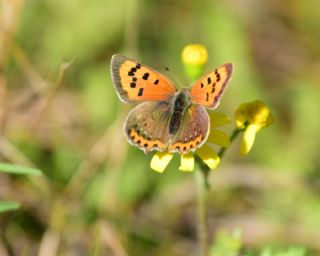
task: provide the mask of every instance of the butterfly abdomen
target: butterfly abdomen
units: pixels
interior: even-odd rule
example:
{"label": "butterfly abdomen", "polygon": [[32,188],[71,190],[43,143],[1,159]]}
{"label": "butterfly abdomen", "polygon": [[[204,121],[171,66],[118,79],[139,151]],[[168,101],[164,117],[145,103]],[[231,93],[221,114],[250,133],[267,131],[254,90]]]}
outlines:
{"label": "butterfly abdomen", "polygon": [[183,118],[185,112],[190,105],[190,102],[188,92],[185,90],[180,90],[176,95],[176,97],[174,97],[173,106],[173,110],[172,114],[170,118],[169,127],[169,134],[171,135],[175,135],[178,131],[181,125]]}
{"label": "butterfly abdomen", "polygon": [[175,135],[179,129],[182,121],[183,116],[183,112],[179,112],[175,111],[172,115],[170,119],[169,128],[169,134],[171,135]]}

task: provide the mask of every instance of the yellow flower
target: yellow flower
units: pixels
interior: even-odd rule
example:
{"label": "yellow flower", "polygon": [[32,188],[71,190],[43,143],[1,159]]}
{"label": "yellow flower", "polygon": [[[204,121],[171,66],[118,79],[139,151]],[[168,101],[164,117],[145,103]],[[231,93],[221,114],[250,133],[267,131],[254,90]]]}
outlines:
{"label": "yellow flower", "polygon": [[208,55],[206,47],[200,44],[191,44],[186,46],[185,46],[182,52],[182,62],[186,64],[191,64],[202,65],[206,64],[206,63],[208,59]]}
{"label": "yellow flower", "polygon": [[[229,141],[229,136],[224,132],[215,128],[230,123],[230,118],[222,113],[217,112],[213,112],[209,114],[210,118],[210,126],[211,128],[210,133],[206,142],[202,147],[198,149],[193,153],[189,153],[181,156],[181,163],[179,169],[182,171],[193,171],[194,167],[194,153],[198,155],[207,166],[211,169],[215,169],[220,163],[220,159],[213,147],[214,144],[224,147],[228,147],[230,142]],[[158,172],[163,172],[172,159],[173,155],[167,152],[158,152],[152,157],[150,168]]]}
{"label": "yellow flower", "polygon": [[268,107],[261,101],[257,101],[241,104],[236,111],[235,116],[236,120],[236,124],[239,129],[243,129],[244,131],[240,152],[243,155],[248,154],[252,147],[253,146],[256,134],[259,131],[264,127],[271,125],[273,121],[272,115]]}
{"label": "yellow flower", "polygon": [[185,71],[189,78],[193,79],[197,79],[198,78],[202,75],[204,66],[207,62],[208,58],[208,53],[206,47],[200,44],[192,44],[184,47],[181,56],[185,69]]}

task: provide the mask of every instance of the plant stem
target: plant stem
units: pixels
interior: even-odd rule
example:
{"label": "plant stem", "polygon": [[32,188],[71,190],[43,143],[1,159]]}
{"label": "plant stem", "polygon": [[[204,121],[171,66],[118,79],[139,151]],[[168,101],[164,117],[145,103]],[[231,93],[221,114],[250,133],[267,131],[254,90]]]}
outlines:
{"label": "plant stem", "polygon": [[206,185],[206,176],[205,172],[201,169],[196,171],[195,172],[195,180],[197,187],[197,203],[198,225],[198,235],[200,251],[200,255],[203,256],[207,256],[208,254],[208,245],[207,224],[207,220],[206,201],[208,189]]}
{"label": "plant stem", "polygon": [[[210,185],[208,181],[208,177],[210,172],[210,168],[195,154],[195,158],[198,163],[200,168],[195,173],[195,180],[197,188],[197,203],[198,225],[198,235],[200,251],[200,256],[208,256],[209,251],[208,250],[208,237],[207,220],[207,216],[206,201],[208,190],[209,192]],[[234,141],[242,131],[246,129],[235,128],[230,137],[230,143]],[[218,153],[218,157],[222,158],[227,148],[222,147]]]}
{"label": "plant stem", "polygon": [[[244,129],[236,128],[235,128],[230,137],[230,143],[233,142]],[[222,158],[227,148],[226,147],[222,147],[218,153],[218,155],[221,159]]]}

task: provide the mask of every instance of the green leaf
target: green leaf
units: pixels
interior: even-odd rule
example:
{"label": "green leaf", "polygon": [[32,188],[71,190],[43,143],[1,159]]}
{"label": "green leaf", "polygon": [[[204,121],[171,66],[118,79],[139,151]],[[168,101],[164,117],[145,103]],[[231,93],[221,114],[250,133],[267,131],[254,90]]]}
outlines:
{"label": "green leaf", "polygon": [[20,206],[20,204],[16,202],[4,201],[0,201],[0,213],[1,213],[14,210],[18,209]]}
{"label": "green leaf", "polygon": [[34,175],[39,175],[43,173],[38,169],[35,168],[22,166],[5,163],[0,163],[0,172],[3,172],[17,174]]}

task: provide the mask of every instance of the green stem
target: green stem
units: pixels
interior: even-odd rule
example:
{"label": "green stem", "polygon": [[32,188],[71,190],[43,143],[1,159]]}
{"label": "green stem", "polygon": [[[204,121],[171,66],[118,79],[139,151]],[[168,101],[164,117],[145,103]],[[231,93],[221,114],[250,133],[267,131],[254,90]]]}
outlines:
{"label": "green stem", "polygon": [[[242,128],[243,129],[239,128],[235,128],[230,137],[230,143],[232,143],[244,129]],[[221,159],[225,153],[226,149],[227,149],[226,147],[222,147],[218,153],[218,155]]]}
{"label": "green stem", "polygon": [[196,171],[195,172],[195,180],[197,187],[197,204],[198,226],[198,236],[200,251],[200,255],[203,256],[208,256],[208,245],[207,224],[207,219],[206,202],[207,194],[208,190],[206,185],[207,181],[206,175],[204,171],[201,169]]}
{"label": "green stem", "polygon": [[198,163],[201,170],[205,178],[204,183],[206,189],[208,190],[210,189],[210,185],[208,181],[208,176],[210,172],[210,169],[202,160],[196,153],[194,156],[195,157],[195,161]]}
{"label": "green stem", "polygon": [[[198,236],[200,247],[200,256],[208,256],[208,242],[207,217],[206,200],[208,191],[210,187],[209,183],[208,178],[210,172],[210,168],[195,154],[195,160],[199,165],[200,169],[195,172],[195,179],[197,187],[197,203],[198,225]],[[234,141],[242,131],[246,129],[235,128],[230,137],[230,143]],[[222,158],[225,153],[227,148],[222,147],[218,153],[218,157]]]}
{"label": "green stem", "polygon": [[[199,164],[200,168],[203,173],[205,179],[204,182],[206,189],[209,190],[210,186],[208,179],[210,173],[210,169],[202,160],[198,155],[195,155],[195,159],[198,164]],[[230,137],[230,143],[232,143],[238,136],[241,132],[245,130],[245,128],[235,128]],[[218,155],[221,159],[223,157],[227,148],[223,147],[222,147],[218,153]]]}

